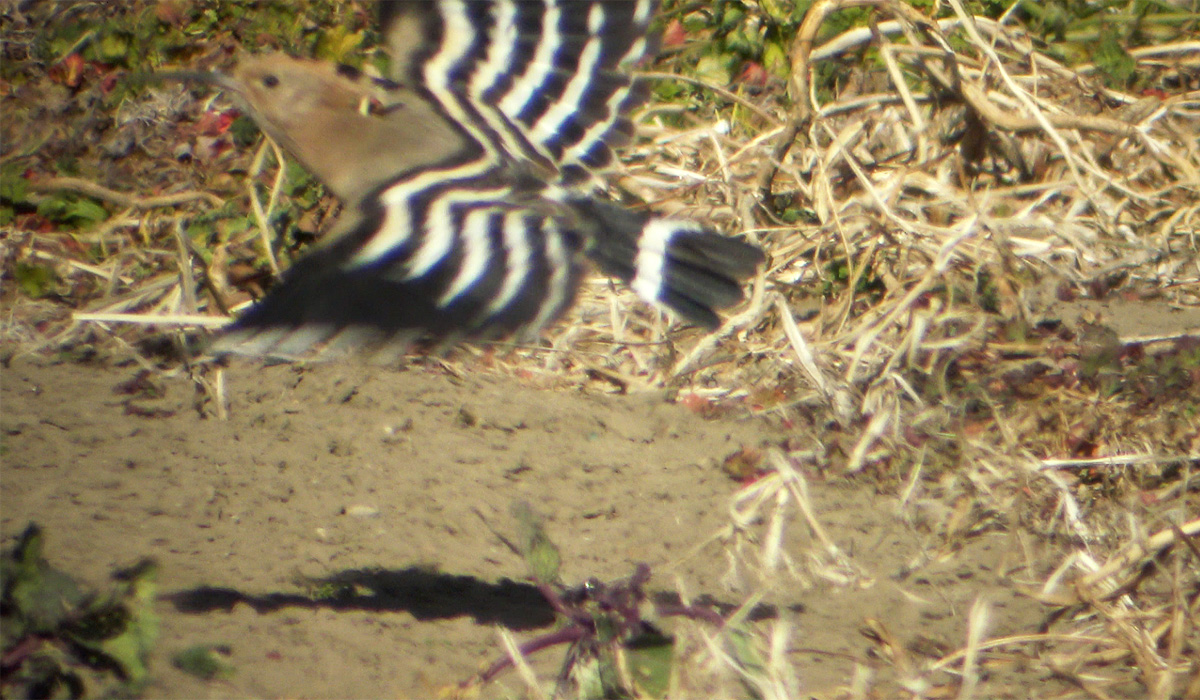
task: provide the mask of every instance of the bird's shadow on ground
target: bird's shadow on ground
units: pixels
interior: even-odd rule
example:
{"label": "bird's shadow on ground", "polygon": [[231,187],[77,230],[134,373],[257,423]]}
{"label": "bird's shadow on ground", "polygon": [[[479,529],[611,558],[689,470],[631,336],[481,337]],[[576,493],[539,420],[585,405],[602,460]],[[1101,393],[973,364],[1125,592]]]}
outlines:
{"label": "bird's shadow on ground", "polygon": [[261,614],[289,607],[388,612],[406,612],[419,620],[446,619],[469,615],[478,624],[499,624],[516,631],[548,627],[555,621],[554,611],[540,591],[533,585],[506,579],[493,583],[469,576],[440,573],[417,567],[396,570],[376,569],[354,569],[339,572],[327,577],[303,581],[303,586],[308,592],[255,594],[224,587],[205,586],[164,594],[162,598],[173,604],[179,612],[199,614],[220,610],[227,611],[242,602]]}
{"label": "bird's shadow on ground", "polygon": [[[495,583],[469,576],[441,573],[417,566],[398,570],[376,569],[350,569],[323,578],[303,580],[302,587],[309,592],[246,593],[232,588],[205,586],[164,594],[161,598],[173,604],[180,612],[194,614],[231,610],[239,603],[247,604],[261,614],[289,607],[317,609],[406,612],[418,620],[446,619],[469,616],[479,625],[498,624],[516,632],[549,627],[555,622],[555,612],[541,591],[533,584],[503,579]],[[736,606],[704,595],[692,602],[729,614]],[[751,621],[778,617],[774,606],[759,603],[748,615]],[[679,595],[668,592],[656,592],[649,595],[656,604],[674,606],[679,605]]]}

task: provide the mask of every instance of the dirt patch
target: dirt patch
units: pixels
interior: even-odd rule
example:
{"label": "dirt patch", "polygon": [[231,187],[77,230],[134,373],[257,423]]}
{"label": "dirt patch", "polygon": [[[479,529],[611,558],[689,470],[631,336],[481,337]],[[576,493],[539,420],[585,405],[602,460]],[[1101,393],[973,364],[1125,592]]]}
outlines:
{"label": "dirt patch", "polygon": [[[1000,531],[971,538],[951,556],[938,550],[937,539],[899,514],[896,497],[867,480],[810,481],[815,517],[857,569],[857,576],[837,582],[809,564],[822,551],[797,523],[788,526],[783,550],[796,566],[768,581],[750,567],[732,566],[728,539],[713,538],[729,525],[729,503],[740,487],[719,469],[719,459],[745,446],[778,443],[780,434],[762,420],[705,420],[656,394],[621,396],[540,390],[508,378],[450,376],[431,367],[396,371],[335,364],[308,367],[235,365],[227,371],[229,420],[201,418],[191,384],[182,378],[134,382],[137,369],[17,359],[3,374],[4,545],[31,519],[47,527],[53,564],[95,581],[144,555],[161,563],[163,633],[152,667],[151,697],[415,697],[464,680],[502,652],[492,625],[504,625],[524,640],[551,628],[552,614],[527,579],[525,564],[502,541],[513,533],[509,506],[518,499],[534,504],[563,553],[565,581],[625,578],[639,561],[653,567],[652,589],[710,596],[736,606],[757,592],[770,607],[761,625],[789,625],[799,640],[792,652],[802,688],[819,698],[850,682],[857,664],[891,674],[874,656],[880,645],[930,660],[961,647],[973,601],[990,601],[994,636],[1034,629],[1044,618],[1041,606],[1018,592],[1021,582],[1034,583],[1059,552],[1030,545]],[[204,683],[171,667],[172,654],[198,643],[227,644],[237,671],[232,680]],[[306,580],[336,575],[354,583],[361,595],[331,601],[312,596]],[[993,696],[1022,696],[1040,674],[997,674]],[[553,679],[563,654],[542,653],[534,665]],[[511,673],[483,692],[498,697],[521,687]],[[664,622],[669,629],[694,634],[699,623]]]}
{"label": "dirt patch", "polygon": [[1060,321],[1075,329],[1087,324],[1102,324],[1113,329],[1124,342],[1187,335],[1200,335],[1200,309],[1171,303],[1160,298],[1147,299],[1117,295],[1096,299],[1078,298],[1057,288],[1048,281],[1028,291],[1026,299],[1036,322]]}

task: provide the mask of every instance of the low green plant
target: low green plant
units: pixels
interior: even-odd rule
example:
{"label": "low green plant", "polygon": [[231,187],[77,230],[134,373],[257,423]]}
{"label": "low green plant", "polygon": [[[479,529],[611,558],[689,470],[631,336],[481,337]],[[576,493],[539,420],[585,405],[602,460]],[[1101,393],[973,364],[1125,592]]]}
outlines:
{"label": "low green plant", "polygon": [[106,591],[90,591],[65,572],[51,566],[44,557],[45,538],[37,524],[29,524],[12,549],[0,555],[0,615],[4,673],[0,683],[4,697],[39,698],[80,698],[90,694],[107,696],[136,694],[148,678],[147,657],[158,635],[158,619],[152,609],[156,588],[156,565],[149,559],[114,574],[115,584]]}

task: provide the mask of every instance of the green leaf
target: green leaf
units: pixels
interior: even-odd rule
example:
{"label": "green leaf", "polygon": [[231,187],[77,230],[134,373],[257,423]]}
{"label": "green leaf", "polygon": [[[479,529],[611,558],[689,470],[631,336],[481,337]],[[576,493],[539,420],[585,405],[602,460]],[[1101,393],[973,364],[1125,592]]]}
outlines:
{"label": "green leaf", "polygon": [[18,262],[14,268],[14,276],[17,283],[22,292],[29,297],[35,299],[45,298],[55,292],[58,284],[58,277],[50,266],[37,265]]}
{"label": "green leaf", "polygon": [[781,78],[787,78],[790,74],[791,66],[787,50],[778,42],[772,41],[768,41],[764,47],[763,54],[763,65],[771,74]]}
{"label": "green leaf", "polygon": [[1114,86],[1125,86],[1130,85],[1137,71],[1137,63],[1120,43],[1117,32],[1107,26],[1103,31],[1098,44],[1094,52],[1094,59],[1097,65],[1105,74]]}
{"label": "green leaf", "polygon": [[518,546],[526,560],[534,579],[543,583],[553,583],[559,581],[561,558],[560,552],[547,535],[540,518],[534,513],[528,503],[520,501],[512,505],[512,514],[517,522],[518,532]]}
{"label": "green leaf", "polygon": [[112,594],[94,599],[80,619],[71,623],[64,632],[74,643],[95,653],[97,658],[90,661],[101,667],[111,666],[117,669],[122,679],[135,687],[148,677],[147,659],[158,634],[158,616],[152,611],[157,587],[157,567],[151,560],[145,560],[131,569],[117,574],[122,583]]}
{"label": "green leaf", "polygon": [[0,560],[0,578],[3,582],[3,601],[5,612],[5,640],[10,635],[41,634],[50,632],[60,624],[61,620],[76,608],[84,597],[78,586],[70,576],[53,568],[42,556],[44,540],[40,527],[31,523],[20,537],[15,547]]}
{"label": "green leaf", "polygon": [[[119,583],[108,595],[85,594],[70,576],[51,567],[41,555],[44,542],[40,529],[31,523],[14,548],[0,557],[4,651],[6,655],[17,644],[35,644],[29,655],[12,668],[14,684],[34,689],[33,694],[45,697],[82,697],[84,689],[81,678],[69,668],[83,664],[102,671],[115,671],[123,685],[122,693],[135,692],[148,675],[146,661],[158,632],[158,620],[154,613],[156,567],[149,560],[117,575]],[[10,669],[6,668],[5,690],[7,695]]]}
{"label": "green leaf", "polygon": [[655,82],[654,91],[654,95],[657,100],[669,102],[674,101],[686,92],[684,85],[681,81],[665,80]]}
{"label": "green leaf", "polygon": [[732,657],[744,673],[742,677],[746,688],[755,698],[759,696],[757,689],[744,680],[752,677],[765,675],[766,667],[755,641],[756,637],[750,625],[749,614],[761,600],[762,594],[757,592],[741,605],[726,621],[723,631]]}
{"label": "green leaf", "polygon": [[108,218],[108,212],[100,205],[92,200],[68,194],[59,194],[47,198],[38,204],[37,213],[52,221],[71,225],[77,227],[89,226],[103,221]]}
{"label": "green leaf", "polygon": [[95,52],[95,57],[105,63],[113,63],[125,65],[130,59],[130,51],[132,43],[130,34],[119,31],[113,31],[105,34],[98,42],[94,42]]}
{"label": "green leaf", "polygon": [[260,132],[254,121],[249,117],[243,115],[234,120],[230,127],[230,131],[235,146],[239,148],[245,148],[255,143],[258,137]]}
{"label": "green leaf", "polygon": [[625,646],[624,660],[629,677],[632,681],[639,697],[655,699],[665,698],[669,690],[674,653],[673,638],[664,635],[653,633],[645,633],[629,641]]}
{"label": "green leaf", "polygon": [[757,57],[762,51],[762,36],[756,31],[752,31],[748,25],[743,24],[738,26],[727,35],[725,43],[726,50],[744,57]]}
{"label": "green leaf", "polygon": [[697,63],[695,70],[696,77],[710,84],[721,86],[728,85],[732,80],[732,56],[714,56],[710,55],[702,57]]}
{"label": "green leaf", "polygon": [[318,58],[329,60],[339,63],[349,63],[353,65],[356,54],[363,43],[365,35],[363,31],[351,32],[345,27],[336,27],[327,31],[317,44],[316,53]]}
{"label": "green leaf", "polygon": [[79,222],[91,224],[102,222],[108,218],[108,212],[100,205],[88,199],[78,199],[67,209],[67,215],[72,222]]}
{"label": "green leaf", "polygon": [[176,654],[172,659],[172,664],[186,673],[205,680],[211,680],[219,678],[230,678],[234,673],[234,666],[224,659],[230,652],[229,645],[213,644],[199,644],[188,648]]}
{"label": "green leaf", "polygon": [[11,163],[0,169],[0,200],[6,201],[14,205],[27,203],[28,182],[22,175],[22,166]]}

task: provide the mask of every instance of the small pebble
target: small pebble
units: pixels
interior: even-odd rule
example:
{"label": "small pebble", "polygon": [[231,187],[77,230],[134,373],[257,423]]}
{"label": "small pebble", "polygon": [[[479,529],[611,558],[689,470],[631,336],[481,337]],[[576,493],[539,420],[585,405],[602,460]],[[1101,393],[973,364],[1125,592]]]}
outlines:
{"label": "small pebble", "polygon": [[354,517],[363,518],[379,516],[379,509],[373,506],[363,505],[348,506],[345,510],[345,514]]}

